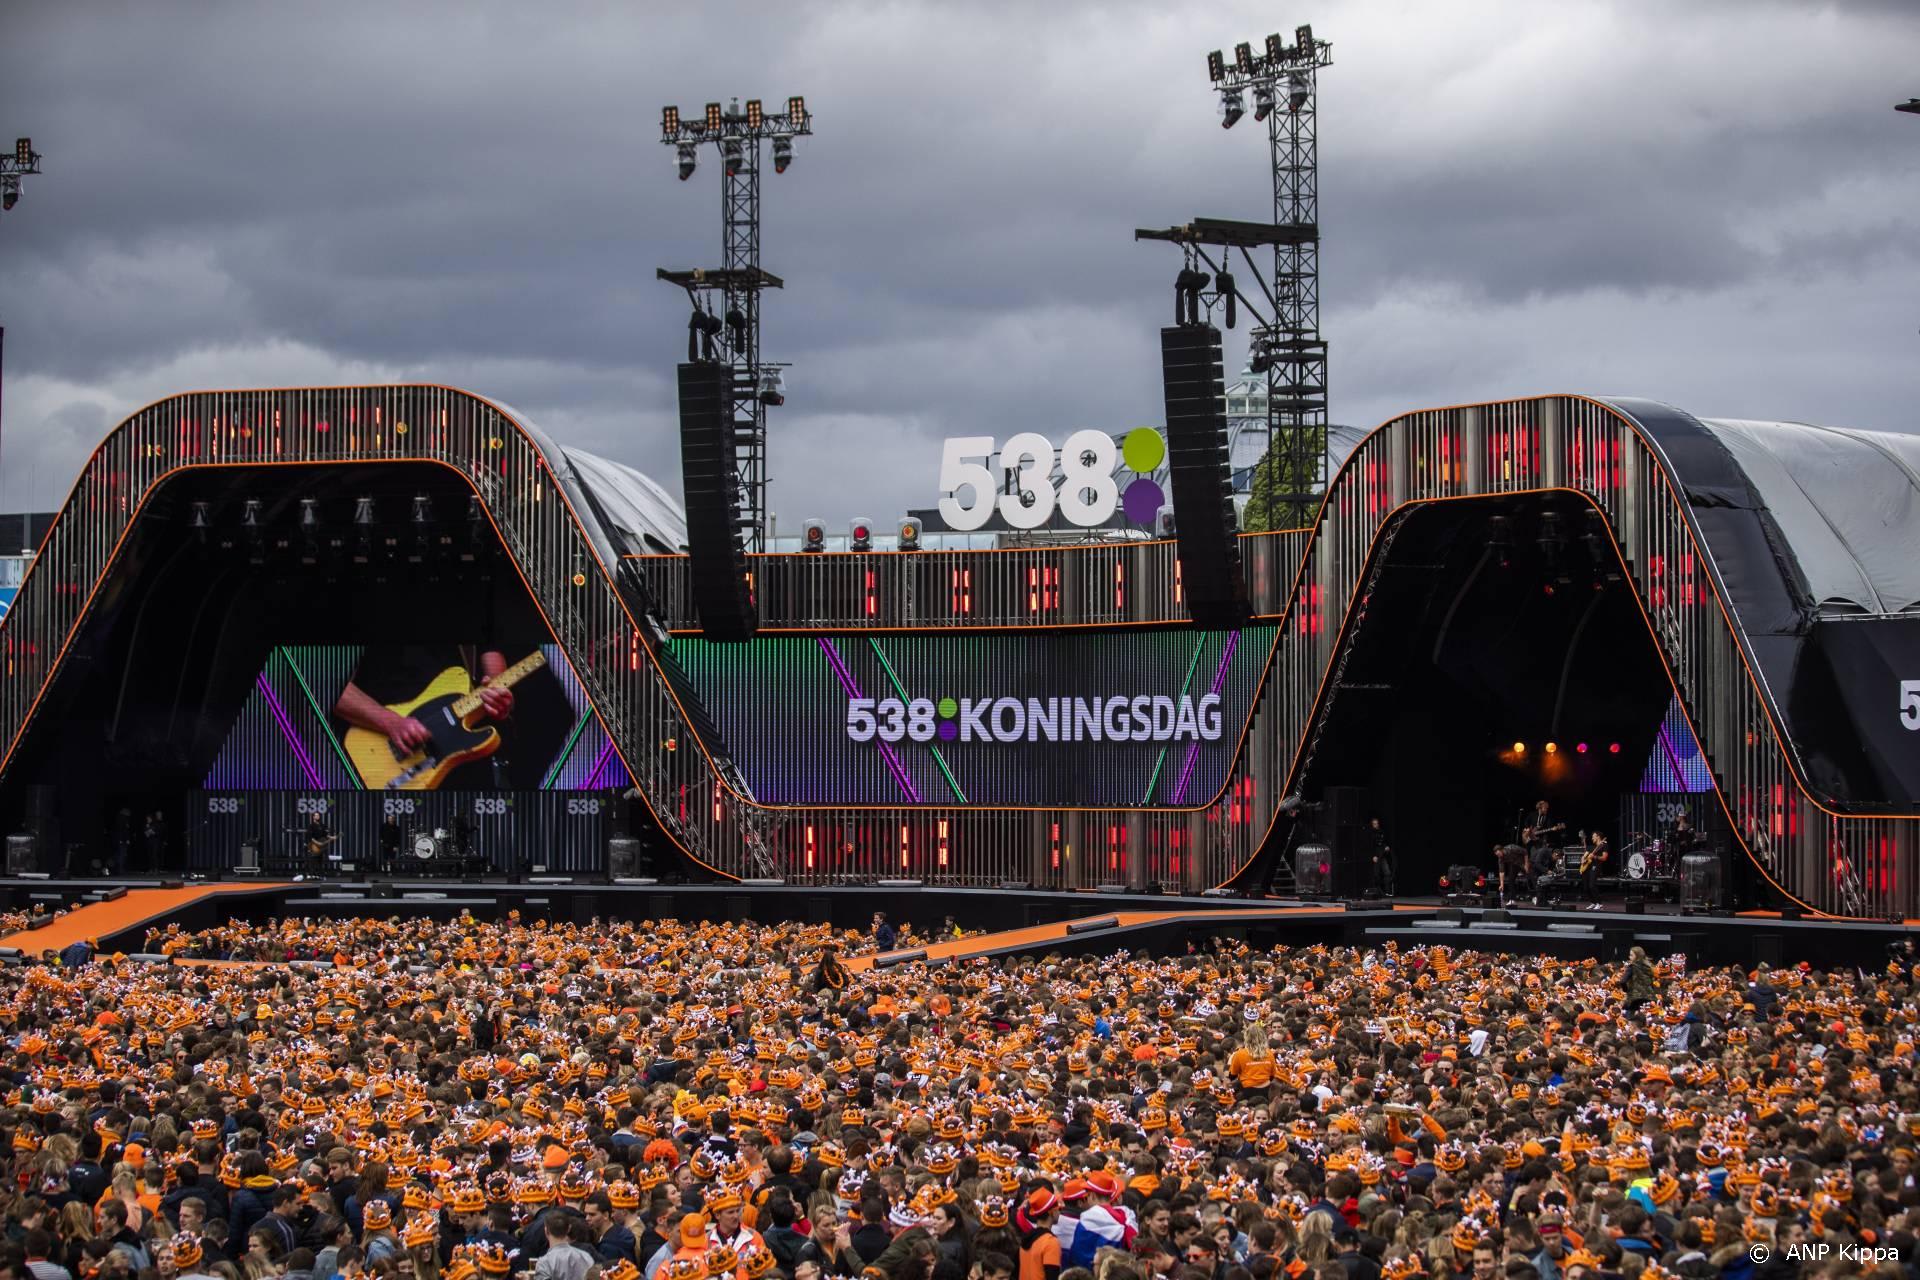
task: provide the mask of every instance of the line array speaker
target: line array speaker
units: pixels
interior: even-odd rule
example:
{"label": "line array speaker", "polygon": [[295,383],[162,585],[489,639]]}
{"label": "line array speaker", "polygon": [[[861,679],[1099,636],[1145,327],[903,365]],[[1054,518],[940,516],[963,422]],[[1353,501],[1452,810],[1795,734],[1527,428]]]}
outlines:
{"label": "line array speaker", "polygon": [[1162,355],[1170,470],[1182,588],[1189,614],[1203,628],[1230,628],[1244,625],[1250,614],[1232,501],[1220,331],[1210,324],[1162,328]]}
{"label": "line array speaker", "polygon": [[678,388],[691,591],[705,637],[717,640],[745,640],[757,629],[756,609],[747,584],[747,564],[741,534],[741,496],[737,477],[730,368],[714,361],[678,365]]}

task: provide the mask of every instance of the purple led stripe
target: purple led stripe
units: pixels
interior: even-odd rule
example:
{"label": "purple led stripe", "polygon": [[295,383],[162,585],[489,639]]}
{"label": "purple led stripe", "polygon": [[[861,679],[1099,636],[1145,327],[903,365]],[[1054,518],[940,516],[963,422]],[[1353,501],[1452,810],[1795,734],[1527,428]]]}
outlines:
{"label": "purple led stripe", "polygon": [[[1221,693],[1228,668],[1237,647],[1239,633],[1237,630],[1230,633],[1210,689],[1211,695],[1217,696]],[[1186,756],[1178,785],[1171,799],[1171,804],[1178,805],[1182,803],[1196,764],[1200,742],[1197,737]]]}
{"label": "purple led stripe", "polygon": [[613,753],[613,744],[610,739],[599,753],[592,767],[586,776],[582,789],[589,790],[599,790],[601,775]]}
{"label": "purple led stripe", "polygon": [[303,743],[298,738],[283,706],[262,671],[256,678],[256,686],[263,695],[271,713],[294,752],[311,786],[316,789],[327,789]]}
{"label": "purple led stripe", "polygon": [[[853,675],[841,656],[826,637],[816,637],[816,643],[824,653],[850,699],[864,697]],[[876,738],[876,742],[886,763],[912,803],[921,803],[922,799],[890,743]]]}

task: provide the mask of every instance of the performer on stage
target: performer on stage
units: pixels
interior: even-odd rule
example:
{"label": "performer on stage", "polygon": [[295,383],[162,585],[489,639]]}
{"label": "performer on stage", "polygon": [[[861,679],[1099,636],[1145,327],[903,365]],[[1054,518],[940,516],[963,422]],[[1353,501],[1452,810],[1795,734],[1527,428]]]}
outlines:
{"label": "performer on stage", "polygon": [[1596,880],[1608,867],[1611,857],[1611,847],[1604,833],[1596,830],[1586,834],[1583,842],[1585,851],[1582,858],[1580,877],[1583,895],[1589,900],[1585,910],[1593,911],[1601,909]]}
{"label": "performer on stage", "polygon": [[1380,820],[1377,816],[1369,819],[1366,836],[1371,862],[1371,889],[1381,896],[1390,899],[1394,897],[1396,880],[1394,854]]}
{"label": "performer on stage", "polygon": [[309,815],[304,838],[310,874],[318,874],[325,868],[327,851],[335,837],[319,812]]}
{"label": "performer on stage", "polygon": [[384,817],[379,831],[378,868],[387,873],[392,873],[400,861],[403,845],[403,834],[397,815],[389,813]]}
{"label": "performer on stage", "polygon": [[1529,848],[1531,877],[1534,883],[1553,870],[1552,859],[1553,848],[1551,837],[1565,831],[1565,823],[1556,819],[1551,813],[1548,800],[1542,798],[1536,802],[1531,822],[1522,834],[1522,842]]}
{"label": "performer on stage", "polygon": [[1679,857],[1695,850],[1701,841],[1698,831],[1693,828],[1689,814],[1683,810],[1676,817],[1670,830],[1669,841],[1675,867]]}

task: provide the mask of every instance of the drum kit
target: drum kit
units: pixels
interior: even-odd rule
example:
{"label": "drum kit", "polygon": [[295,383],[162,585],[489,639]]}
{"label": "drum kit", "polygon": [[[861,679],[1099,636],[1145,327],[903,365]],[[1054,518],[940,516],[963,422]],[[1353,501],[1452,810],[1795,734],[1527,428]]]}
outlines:
{"label": "drum kit", "polygon": [[1621,881],[1642,883],[1677,879],[1680,851],[1673,842],[1650,836],[1643,832],[1636,832],[1625,846],[1619,869]]}

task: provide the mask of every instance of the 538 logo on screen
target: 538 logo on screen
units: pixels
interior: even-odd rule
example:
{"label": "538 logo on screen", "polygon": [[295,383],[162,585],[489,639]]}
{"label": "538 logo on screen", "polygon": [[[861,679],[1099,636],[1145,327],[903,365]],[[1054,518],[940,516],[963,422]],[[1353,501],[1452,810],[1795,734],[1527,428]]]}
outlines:
{"label": "538 logo on screen", "polygon": [[1138,694],[1106,697],[1010,697],[916,699],[855,697],[848,700],[846,735],[851,741],[914,742],[1065,742],[1088,741],[1128,742],[1217,741],[1222,735],[1221,697],[1211,693],[1199,697]]}
{"label": "538 logo on screen", "polygon": [[[997,451],[998,474],[987,464],[997,456],[993,436],[953,437],[944,441],[939,479],[941,517],[952,530],[979,530],[997,510],[1007,525],[1018,530],[1044,527],[1057,510],[1069,523],[1083,528],[1103,525],[1123,506],[1127,519],[1137,524],[1148,524],[1165,503],[1164,491],[1148,476],[1166,457],[1165,439],[1152,427],[1132,429],[1118,445],[1109,433],[1085,428],[1068,436],[1057,451],[1046,437],[1028,431],[1009,437]],[[1117,462],[1138,473],[1122,493],[1116,473]],[[1057,488],[1053,476],[1057,461],[1061,475]]]}

